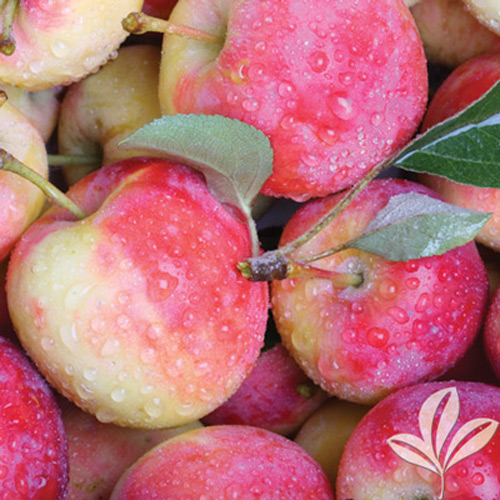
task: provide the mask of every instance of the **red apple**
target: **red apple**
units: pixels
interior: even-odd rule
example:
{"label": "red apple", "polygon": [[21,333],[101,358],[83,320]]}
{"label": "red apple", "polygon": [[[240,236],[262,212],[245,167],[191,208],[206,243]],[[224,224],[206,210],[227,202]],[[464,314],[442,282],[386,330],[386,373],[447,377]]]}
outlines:
{"label": "red apple", "polygon": [[237,392],[227,402],[202,419],[205,425],[240,424],[264,428],[271,431],[286,435],[295,433],[309,416],[324,402],[328,395],[309,379],[282,345],[278,344],[261,354],[254,367]]}
{"label": "red apple", "polygon": [[500,377],[500,290],[498,287],[492,297],[489,306],[486,318],[484,330],[484,339],[487,357],[490,361],[498,380]]}
{"label": "red apple", "polygon": [[0,496],[5,499],[62,500],[66,498],[68,479],[68,454],[66,437],[59,409],[53,394],[46,382],[32,365],[23,352],[5,339],[0,337],[0,420]]}
{"label": "red apple", "polygon": [[168,114],[185,113],[219,114],[244,121],[263,131],[269,138],[274,150],[274,170],[262,190],[265,195],[287,197],[302,201],[312,197],[326,195],[349,186],[411,138],[421,120],[427,100],[427,70],[421,42],[409,10],[402,0],[351,0],[333,3],[327,0],[301,1],[293,0],[249,1],[179,0],[169,20],[218,36],[218,42],[210,43],[169,35],[164,38],[160,85],[160,100],[163,112]]}
{"label": "red apple", "polygon": [[128,426],[151,428],[179,426],[205,416],[233,394],[250,371],[262,347],[268,313],[268,293],[266,284],[250,282],[241,276],[236,267],[237,262],[253,253],[250,231],[237,210],[216,200],[209,190],[201,174],[190,168],[153,158],[133,158],[101,168],[70,188],[68,195],[89,215],[80,221],[64,209],[52,209],[30,227],[12,253],[7,278],[7,297],[12,320],[21,341],[40,369],[57,389],[78,405],[102,421]]}
{"label": "red apple", "polygon": [[[462,110],[485,93],[495,83],[500,79],[500,52],[475,57],[469,60],[454,70],[438,89],[431,102],[424,119],[422,127],[425,130]],[[440,194],[445,201],[462,207],[493,214],[476,237],[477,241],[495,250],[500,252],[500,189],[488,188],[481,188],[469,185],[456,183],[443,177],[425,175],[420,177],[422,181]]]}
{"label": "red apple", "polygon": [[110,500],[136,500],[150,498],[167,498],[171,500],[213,498],[291,498],[295,500],[318,499],[333,500],[333,493],[328,480],[317,463],[300,447],[286,438],[266,430],[246,426],[228,425],[202,428],[175,437],[154,448],[135,463],[122,477],[113,491]]}
{"label": "red apple", "polygon": [[341,499],[371,500],[378,498],[389,500],[432,498],[438,500],[473,500],[498,499],[500,492],[500,478],[498,473],[500,461],[500,436],[497,429],[500,418],[500,388],[473,382],[441,382],[416,385],[399,391],[387,397],[366,414],[349,438],[341,460],[337,483],[337,496]]}
{"label": "red apple", "polygon": [[[331,280],[306,276],[272,282],[272,311],[283,342],[308,375],[326,391],[343,399],[370,404],[399,388],[438,377],[457,362],[472,343],[481,325],[488,295],[488,282],[485,268],[473,241],[440,255],[411,260],[407,262],[388,261],[376,255],[352,248],[317,261],[316,267],[329,271],[357,273],[363,280],[358,286],[335,286]],[[400,179],[373,180],[341,214],[314,238],[291,254],[290,258],[298,261],[333,248],[361,234],[375,216],[394,195],[405,193],[420,193],[432,197],[437,195],[424,186]],[[284,228],[280,244],[285,244],[303,233],[340,201],[340,194],[307,203],[297,211]]]}
{"label": "red apple", "polygon": [[145,14],[159,18],[164,19],[169,19],[170,14],[177,2],[177,0],[145,0],[142,10]]}

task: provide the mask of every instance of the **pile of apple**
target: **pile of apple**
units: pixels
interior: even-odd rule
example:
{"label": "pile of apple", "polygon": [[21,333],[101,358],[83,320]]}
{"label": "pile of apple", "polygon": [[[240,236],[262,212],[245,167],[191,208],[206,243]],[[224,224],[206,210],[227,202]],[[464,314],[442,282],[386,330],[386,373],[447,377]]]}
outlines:
{"label": "pile of apple", "polygon": [[500,175],[500,12],[494,0],[145,0],[102,0],[96,4],[76,0],[2,1],[0,11],[0,309],[0,499],[283,499],[394,500],[403,498],[500,500],[500,292],[495,292],[500,273]]}

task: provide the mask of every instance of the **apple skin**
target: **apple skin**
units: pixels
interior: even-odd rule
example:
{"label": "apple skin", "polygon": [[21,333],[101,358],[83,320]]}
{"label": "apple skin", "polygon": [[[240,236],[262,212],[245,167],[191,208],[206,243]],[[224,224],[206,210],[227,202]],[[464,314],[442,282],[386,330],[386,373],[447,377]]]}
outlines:
{"label": "apple skin", "polygon": [[421,0],[418,4],[412,7],[411,11],[421,36],[427,58],[430,62],[444,65],[450,68],[456,67],[475,56],[487,52],[492,52],[500,50],[500,37],[481,24],[466,8],[462,0]]}
{"label": "apple skin", "polygon": [[281,344],[277,344],[269,350],[262,352],[254,367],[237,392],[226,402],[201,420],[206,425],[218,425],[229,424],[249,425],[262,428],[285,435],[294,434],[308,418],[329,396],[309,379]]}
{"label": "apple skin", "polygon": [[[485,418],[500,421],[500,388],[473,382],[433,382],[403,389],[389,396],[379,403],[365,415],[348,440],[342,457],[337,480],[337,498],[342,499],[370,500],[381,499],[388,500],[438,498],[441,489],[439,476],[430,471],[407,462],[397,455],[390,447],[387,440],[400,433],[408,433],[422,438],[419,422],[419,412],[427,398],[441,390],[456,387],[459,400],[459,414],[456,422],[445,419],[452,426],[450,434],[444,445],[442,460],[452,438],[465,423],[477,418]],[[498,500],[500,493],[500,479],[498,475],[498,465],[500,461],[500,437],[498,429],[486,446],[450,468],[445,473],[444,500]],[[438,422],[443,409],[442,403],[434,423]],[[421,418],[428,423],[428,415]]]}
{"label": "apple skin", "polygon": [[333,492],[328,480],[317,463],[300,447],[288,439],[269,431],[248,426],[228,425],[208,427],[191,431],[173,438],[154,448],[137,461],[122,477],[114,489],[110,500],[136,500],[150,498],[167,498],[171,500],[211,498],[237,498],[254,499],[263,498],[304,500],[308,499],[333,500]]}
{"label": "apple skin", "polygon": [[361,0],[332,3],[326,0],[304,1],[180,0],[169,19],[173,22],[197,28],[224,37],[224,46],[169,36],[164,38],[160,85],[160,102],[164,114],[187,113],[218,114],[241,120],[263,131],[270,139],[274,152],[274,170],[262,189],[263,194],[276,197],[287,197],[300,201],[338,191],[353,184],[377,164],[408,141],[417,128],[425,109],[427,98],[427,70],[422,45],[411,14],[402,0]]}
{"label": "apple skin", "polygon": [[[359,287],[335,288],[329,280],[303,277],[271,282],[272,312],[283,343],[308,375],[326,391],[343,399],[369,405],[401,387],[436,378],[456,363],[474,341],[482,322],[488,296],[488,274],[473,242],[440,255],[402,262],[391,262],[372,254],[351,248],[316,262],[316,266],[327,270],[362,273],[364,281]],[[427,187],[401,179],[373,180],[334,221],[314,238],[291,254],[291,258],[299,259],[318,254],[360,235],[369,223],[394,195],[415,192],[434,197],[438,196]],[[292,240],[301,234],[337,203],[342,194],[308,202],[295,213],[284,228],[280,245]]]}
{"label": "apple skin", "polygon": [[167,20],[169,17],[171,12],[175,6],[178,0],[144,0],[142,12],[151,16]]}
{"label": "apple skin", "polygon": [[252,368],[262,348],[268,314],[268,288],[266,283],[251,283],[238,272],[235,264],[252,254],[249,230],[235,209],[220,204],[209,191],[201,174],[187,167],[154,158],[134,158],[103,167],[70,188],[68,194],[89,216],[80,222],[63,209],[52,209],[30,227],[12,253],[7,276],[7,296],[10,315],[21,342],[52,385],[68,398],[100,420],[126,426],[147,428],[174,427],[194,421],[214,410],[234,393]]}
{"label": "apple skin", "polygon": [[39,132],[44,142],[48,142],[54,131],[58,120],[60,107],[60,96],[62,91],[62,87],[52,87],[44,91],[38,92],[30,92],[24,89],[4,84],[0,84],[0,89],[6,92],[10,103],[27,117]]}
{"label": "apple skin", "polygon": [[[0,198],[3,202],[0,209],[0,261],[4,260],[22,233],[38,216],[43,207],[45,200],[43,193],[35,186],[13,173],[2,170],[0,174]],[[43,139],[38,131],[25,116],[7,101],[0,108],[0,146],[26,165],[44,177],[48,177],[47,155]]]}
{"label": "apple skin", "polygon": [[93,416],[82,411],[64,398],[60,398],[59,403],[62,410],[62,415],[68,443],[70,473],[67,500],[97,500],[109,498],[116,483],[127,468],[153,447],[174,436],[202,426],[198,421],[173,429],[146,430],[125,428],[101,423]]}
{"label": "apple skin", "polygon": [[[64,97],[61,108],[58,131],[58,143],[59,153],[65,155],[102,155],[102,165],[107,164],[141,154],[134,150],[118,148],[118,143],[144,125],[161,116],[158,94],[158,85],[160,61],[160,48],[150,45],[134,45],[121,48],[116,59],[108,63],[95,74],[89,76],[70,87]],[[63,174],[68,185],[73,184],[97,167],[87,165],[71,165],[63,168]]]}
{"label": "apple skin", "polygon": [[16,41],[16,51],[9,56],[0,53],[0,81],[12,85],[31,90],[44,90],[56,85],[67,85],[96,70],[114,56],[114,52],[129,34],[121,27],[121,21],[129,12],[141,10],[143,0],[104,0],[97,3],[78,0],[20,0],[13,25],[13,35]]}
{"label": "apple skin", "polygon": [[338,468],[345,445],[349,437],[362,418],[370,408],[369,406],[343,401],[336,398],[330,398],[313,413],[305,422],[293,440],[302,447],[320,464],[333,486],[335,486]]}
{"label": "apple skin", "polygon": [[[500,79],[500,52],[478,56],[467,61],[452,72],[439,88],[431,101],[422,125],[423,131],[459,112],[480,97]],[[496,251],[500,251],[500,189],[488,188],[483,188],[457,183],[442,177],[427,175],[420,175],[419,180],[438,192],[445,201],[462,207],[493,214],[489,221],[485,224],[476,237],[476,241]]]}
{"label": "apple skin", "polygon": [[492,297],[489,305],[484,328],[484,342],[487,358],[488,358],[495,373],[497,383],[500,378],[500,288],[497,288]]}
{"label": "apple skin", "polygon": [[20,349],[0,336],[0,405],[2,409],[0,415],[0,497],[7,499],[62,500],[66,498],[69,473],[68,468],[68,453],[66,437],[59,408],[50,387]]}

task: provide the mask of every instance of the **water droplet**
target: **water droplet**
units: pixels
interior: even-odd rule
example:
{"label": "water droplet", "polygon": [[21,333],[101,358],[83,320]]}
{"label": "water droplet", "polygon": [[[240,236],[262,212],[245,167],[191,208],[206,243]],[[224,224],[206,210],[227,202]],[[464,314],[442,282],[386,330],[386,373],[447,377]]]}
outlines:
{"label": "water droplet", "polygon": [[377,126],[381,124],[383,119],[383,115],[377,112],[373,112],[370,118],[371,125]]}
{"label": "water droplet", "polygon": [[264,65],[257,63],[250,66],[249,65],[248,72],[248,76],[250,79],[254,81],[258,81],[262,80],[265,76],[265,69]]}
{"label": "water droplet", "polygon": [[257,54],[261,55],[265,53],[267,49],[267,46],[266,42],[262,41],[259,42],[254,45],[254,48]]}
{"label": "water droplet", "polygon": [[339,118],[343,120],[348,120],[354,116],[354,109],[351,101],[349,98],[340,96],[334,96],[332,99],[328,100],[328,105],[331,111]]}
{"label": "water droplet", "polygon": [[329,146],[332,146],[337,143],[338,139],[337,135],[335,131],[335,130],[327,128],[320,128],[317,135],[322,142]]}
{"label": "water droplet", "polygon": [[119,341],[116,339],[108,339],[104,344],[101,349],[100,352],[101,356],[105,357],[109,357],[114,355],[118,352],[119,346]]}
{"label": "water droplet", "polygon": [[70,288],[65,297],[64,303],[65,307],[68,311],[73,311],[81,307],[82,302],[85,296],[94,286],[94,284],[76,284]]}
{"label": "water droplet", "polygon": [[94,368],[85,368],[83,372],[83,377],[88,381],[94,381],[97,377],[97,370]]}
{"label": "water droplet", "polygon": [[285,98],[290,97],[292,97],[295,93],[295,88],[292,83],[288,82],[283,82],[279,84],[278,88],[278,92],[280,96]]}
{"label": "water droplet", "polygon": [[63,58],[67,56],[69,52],[70,48],[69,47],[64,41],[58,40],[53,40],[50,45],[50,49],[55,57],[58,58]]}
{"label": "water droplet", "polygon": [[159,418],[163,413],[163,405],[160,399],[161,398],[153,398],[145,404],[144,409],[144,410],[149,417],[154,418],[152,419]]}
{"label": "water droplet", "polygon": [[394,320],[400,324],[404,324],[408,322],[410,318],[405,310],[397,306],[396,306],[388,308],[388,313]]}
{"label": "water droplet", "polygon": [[307,62],[313,71],[317,73],[321,73],[325,71],[329,65],[329,59],[326,53],[318,50],[314,52],[307,57]]}
{"label": "water droplet", "polygon": [[480,485],[484,483],[484,478],[483,474],[482,474],[478,472],[478,473],[473,474],[471,480],[475,485]]}
{"label": "water droplet", "polygon": [[369,344],[375,347],[381,347],[385,346],[389,338],[389,332],[385,329],[375,327],[368,330],[367,335],[367,340]]}
{"label": "water droplet", "polygon": [[77,348],[78,340],[78,335],[76,330],[76,326],[74,323],[70,325],[64,325],[60,328],[59,333],[62,343],[69,349],[73,351]]}
{"label": "water droplet", "polygon": [[243,109],[249,112],[253,112],[257,110],[259,108],[259,104],[257,100],[253,99],[245,99],[242,103],[242,105]]}
{"label": "water droplet", "polygon": [[280,122],[280,126],[284,129],[287,130],[292,129],[295,124],[295,119],[294,117],[290,115],[285,115]]}
{"label": "water droplet", "polygon": [[114,389],[113,389],[111,393],[111,399],[115,402],[119,403],[124,401],[126,396],[126,389],[122,387],[118,387]]}

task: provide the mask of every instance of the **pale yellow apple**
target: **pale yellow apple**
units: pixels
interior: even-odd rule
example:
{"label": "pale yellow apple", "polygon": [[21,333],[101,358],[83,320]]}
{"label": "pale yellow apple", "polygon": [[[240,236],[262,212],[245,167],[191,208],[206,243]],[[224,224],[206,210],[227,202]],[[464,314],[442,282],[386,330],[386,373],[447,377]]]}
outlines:
{"label": "pale yellow apple", "polygon": [[[102,165],[140,154],[136,151],[118,148],[118,143],[143,125],[161,116],[158,94],[158,86],[160,59],[160,48],[150,45],[136,45],[124,47],[120,50],[116,59],[105,66],[98,72],[71,86],[63,99],[58,129],[59,154],[67,155],[102,156]],[[97,165],[74,165],[65,167],[64,172],[67,183],[72,184],[94,169]]]}
{"label": "pale yellow apple", "polygon": [[477,19],[489,29],[500,35],[500,5],[498,0],[462,0],[467,7]]}

